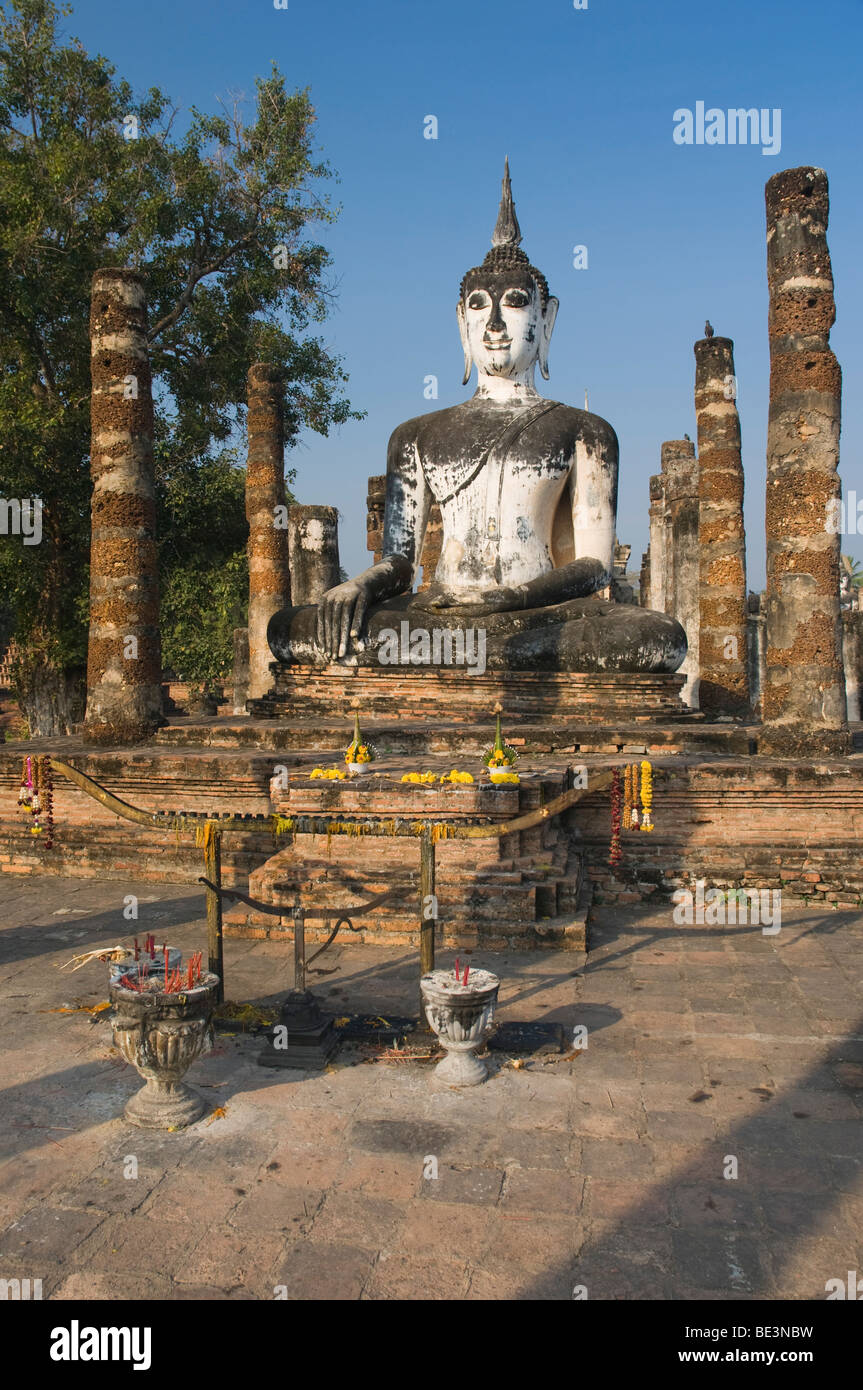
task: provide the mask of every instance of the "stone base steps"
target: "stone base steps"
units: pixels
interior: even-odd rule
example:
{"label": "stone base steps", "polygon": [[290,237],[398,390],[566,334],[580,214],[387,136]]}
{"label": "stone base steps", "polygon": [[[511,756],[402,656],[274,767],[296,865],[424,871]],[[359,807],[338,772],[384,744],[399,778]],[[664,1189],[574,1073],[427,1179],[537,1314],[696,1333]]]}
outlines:
{"label": "stone base steps", "polygon": [[[577,915],[583,876],[582,858],[558,819],[513,834],[472,840],[441,838],[436,847],[437,938],[444,946],[525,949],[553,943],[564,949],[584,949],[583,921]],[[396,893],[396,898],[355,921],[363,939],[417,946],[420,938],[419,841],[412,837],[331,836],[296,833],[290,843],[250,876],[249,896],[267,905],[285,905],[280,917],[241,904],[231,909],[224,924],[229,935],[282,936],[292,928],[291,909],[299,903],[307,914],[312,939],[324,939],[339,916],[379,896]],[[347,782],[294,781],[285,790],[273,789],[273,804],[280,814],[315,817],[327,814],[348,820],[365,814],[392,821],[484,818],[499,825],[547,804],[567,787],[566,768],[548,768],[542,775],[526,774],[520,785],[501,788],[482,783],[455,787],[421,787],[374,775]]]}
{"label": "stone base steps", "polygon": [[[520,721],[504,730],[508,742],[526,754],[613,754],[658,756],[666,752],[702,755],[747,756],[757,752],[758,726],[704,723],[695,718],[688,722],[663,724],[623,721],[605,724]],[[155,744],[166,749],[200,748],[253,749],[259,751],[320,753],[323,760],[340,758],[352,735],[350,710],[345,717],[273,719],[222,717],[171,720],[155,734]],[[400,757],[477,756],[493,742],[494,718],[468,723],[439,718],[432,721],[398,720],[362,716],[363,733],[379,750]]]}
{"label": "stone base steps", "polygon": [[249,713],[256,718],[307,719],[312,715],[330,719],[344,717],[345,712],[358,707],[362,717],[437,721],[442,715],[455,723],[490,719],[497,704],[502,707],[505,720],[603,725],[617,720],[655,722],[699,720],[703,717],[689,709],[679,698],[685,679],[678,674],[605,672],[595,673],[486,671],[481,675],[462,667],[387,667],[355,668],[333,665],[325,668],[271,663],[275,686],[266,697],[248,702]]}

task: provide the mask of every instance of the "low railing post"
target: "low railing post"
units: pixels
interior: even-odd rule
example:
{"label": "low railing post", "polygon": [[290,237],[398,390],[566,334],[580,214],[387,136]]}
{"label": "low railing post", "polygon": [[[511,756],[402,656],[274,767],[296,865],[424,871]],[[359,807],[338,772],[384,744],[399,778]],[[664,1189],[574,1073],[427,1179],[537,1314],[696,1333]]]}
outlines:
{"label": "low railing post", "polygon": [[[421,976],[433,971],[435,963],[435,930],[437,914],[435,895],[435,844],[431,824],[425,824],[420,837],[420,877],[419,900],[420,932],[420,970]],[[419,1016],[421,1028],[427,1028],[421,991],[420,992]]]}
{"label": "low railing post", "polygon": [[[208,943],[208,970],[219,977],[218,1002],[224,1001],[223,947],[222,908],[220,895],[208,887],[206,899]],[[213,830],[206,838],[204,852],[206,877],[220,889],[222,885],[221,874],[221,832]]]}
{"label": "low railing post", "polygon": [[303,993],[306,989],[305,976],[305,914],[303,908],[297,905],[293,910],[294,958],[294,989]]}

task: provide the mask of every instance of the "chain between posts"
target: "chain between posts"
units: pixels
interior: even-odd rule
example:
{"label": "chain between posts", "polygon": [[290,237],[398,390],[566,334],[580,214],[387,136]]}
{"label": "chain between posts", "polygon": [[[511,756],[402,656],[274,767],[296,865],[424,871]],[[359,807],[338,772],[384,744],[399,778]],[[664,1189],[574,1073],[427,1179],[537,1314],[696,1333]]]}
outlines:
{"label": "chain between posts", "polygon": [[420,838],[419,934],[421,975],[434,969],[436,913],[427,917],[429,909],[435,910],[436,841],[440,839],[498,838],[536,827],[567,810],[585,796],[602,790],[612,782],[613,771],[597,773],[589,787],[569,790],[539,809],[500,823],[463,825],[440,820],[411,821],[392,818],[345,820],[338,817],[284,816],[273,814],[267,817],[215,816],[205,813],[182,813],[178,815],[142,810],[115,796],[83,772],[60,760],[49,758],[51,767],[116,815],[152,829],[195,833],[204,849],[207,902],[209,969],[220,978],[220,1000],[224,997],[221,889],[221,838],[224,833],[247,833],[269,827],[274,834],[313,834]]}

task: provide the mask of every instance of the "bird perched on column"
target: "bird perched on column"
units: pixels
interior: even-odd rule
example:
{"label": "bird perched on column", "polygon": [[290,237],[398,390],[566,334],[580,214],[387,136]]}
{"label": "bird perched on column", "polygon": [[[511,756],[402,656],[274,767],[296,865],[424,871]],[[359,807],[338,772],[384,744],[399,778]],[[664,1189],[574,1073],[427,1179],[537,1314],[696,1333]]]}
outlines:
{"label": "bird perched on column", "polygon": [[714,336],[714,330],[709,320],[705,321],[705,337],[709,339]]}

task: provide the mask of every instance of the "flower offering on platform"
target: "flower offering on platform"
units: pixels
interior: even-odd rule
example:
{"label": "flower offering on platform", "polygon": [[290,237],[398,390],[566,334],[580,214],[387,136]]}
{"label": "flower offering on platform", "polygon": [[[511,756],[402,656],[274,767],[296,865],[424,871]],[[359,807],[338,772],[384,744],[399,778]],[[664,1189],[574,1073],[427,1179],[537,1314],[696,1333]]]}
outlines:
{"label": "flower offering on platform", "polygon": [[365,741],[360,730],[358,710],[355,714],[354,736],[344,755],[344,760],[350,769],[367,769],[368,765],[376,760],[377,754],[373,745]]}
{"label": "flower offering on platform", "polygon": [[514,748],[504,742],[502,736],[500,711],[498,707],[496,718],[496,730],[494,744],[485,753],[482,760],[488,771],[491,779],[496,784],[505,783],[518,784],[520,778],[511,770],[518,758],[518,754]]}

